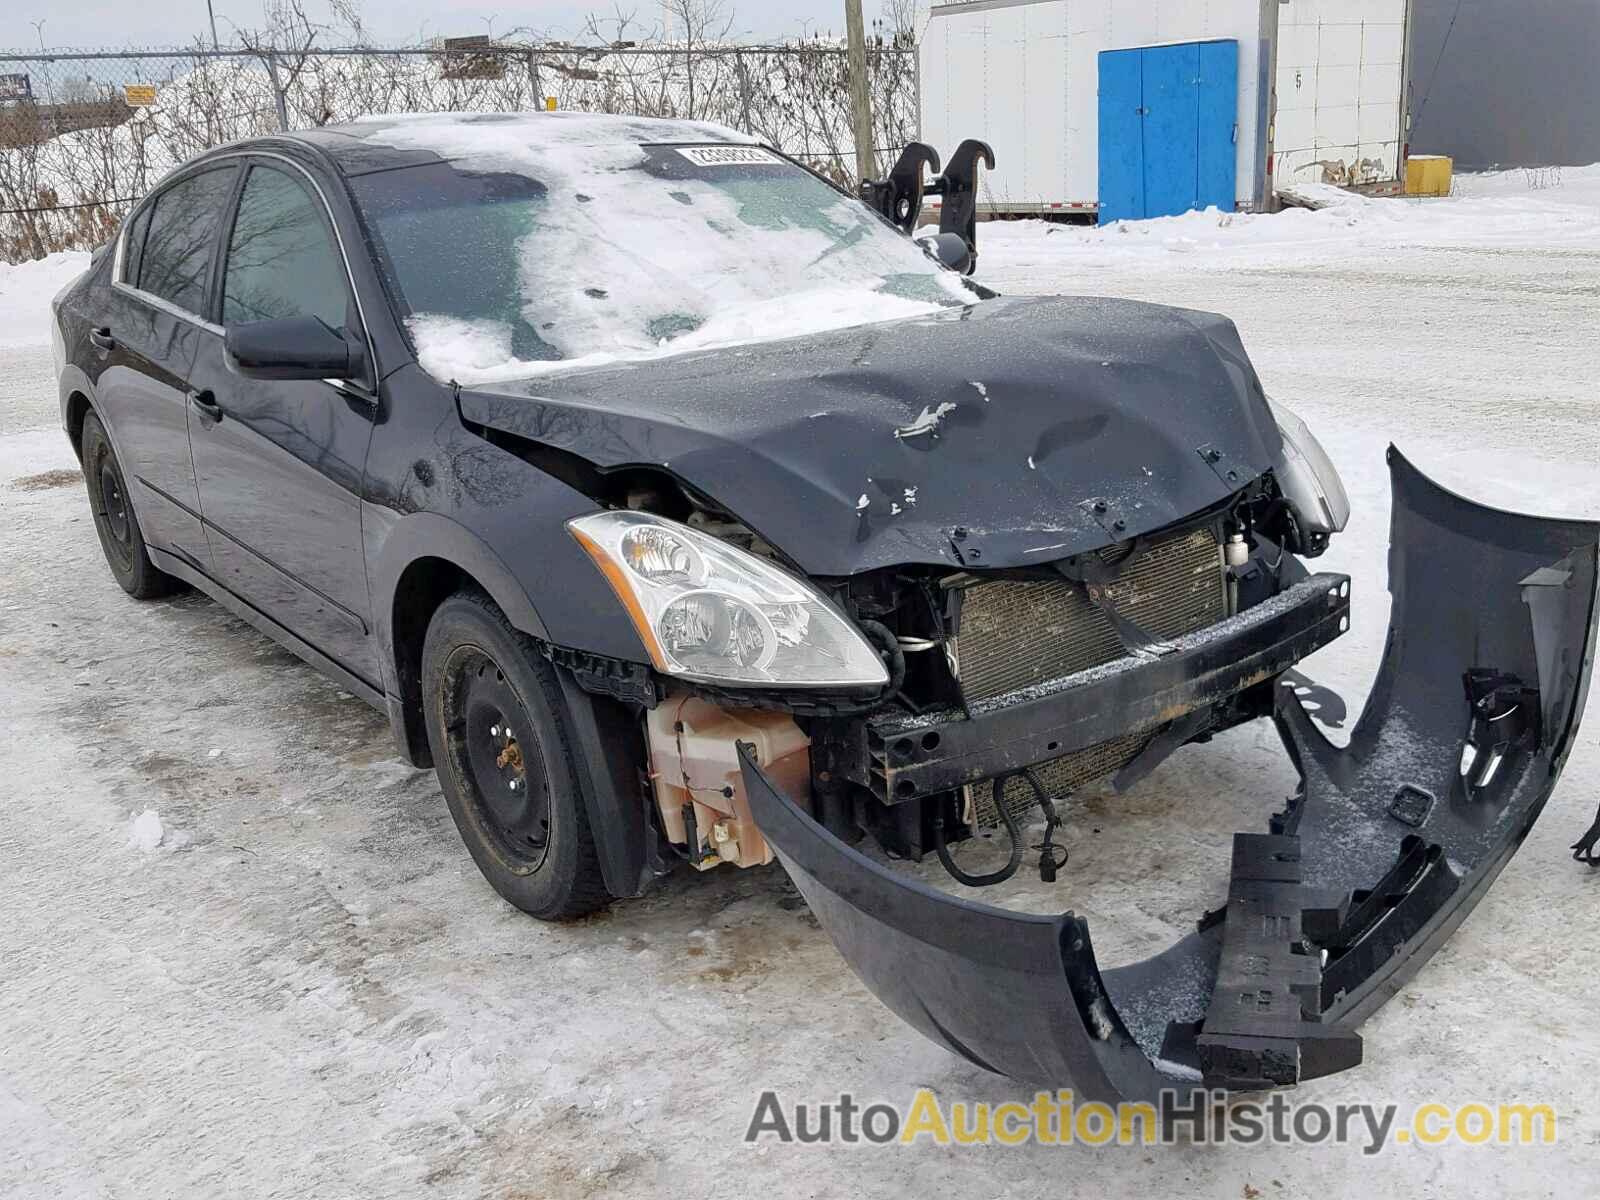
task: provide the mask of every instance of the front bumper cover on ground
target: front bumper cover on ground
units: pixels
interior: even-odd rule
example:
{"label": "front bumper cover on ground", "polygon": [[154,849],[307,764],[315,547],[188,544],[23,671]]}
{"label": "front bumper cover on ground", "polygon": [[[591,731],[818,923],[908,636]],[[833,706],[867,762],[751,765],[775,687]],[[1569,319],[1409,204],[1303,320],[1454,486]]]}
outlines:
{"label": "front bumper cover on ground", "polygon": [[1182,1102],[1201,1087],[1252,1090],[1288,1085],[1360,1063],[1359,1022],[1396,992],[1469,913],[1527,834],[1551,794],[1578,727],[1592,667],[1600,525],[1511,514],[1483,507],[1436,487],[1391,447],[1393,518],[1390,561],[1392,616],[1381,672],[1347,750],[1334,747],[1315,729],[1290,688],[1280,689],[1275,721],[1303,780],[1301,790],[1264,834],[1236,834],[1227,904],[1162,954],[1101,972],[1083,918],[1009,912],[939,892],[883,867],[832,836],[771,784],[743,746],[743,770],[754,817],[849,965],[882,1001],[924,1034],[981,1067],[1031,1083],[1074,1087],[1082,1100]]}

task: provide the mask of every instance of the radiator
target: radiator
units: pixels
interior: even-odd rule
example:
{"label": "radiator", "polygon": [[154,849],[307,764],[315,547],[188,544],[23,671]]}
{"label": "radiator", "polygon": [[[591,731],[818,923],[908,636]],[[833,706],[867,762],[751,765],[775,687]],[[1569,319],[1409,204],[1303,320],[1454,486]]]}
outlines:
{"label": "radiator", "polygon": [[[961,588],[958,633],[952,650],[964,699],[970,706],[1119,658],[1127,653],[1110,620],[1088,600],[1081,586],[1064,579],[1041,581],[986,580]],[[1226,617],[1226,593],[1221,551],[1213,530],[1204,528],[1157,539],[1127,558],[1105,592],[1116,610],[1155,638],[1170,638],[1204,628]],[[1152,732],[1122,736],[1036,767],[1047,790],[1057,796],[1120,769],[1140,752]],[[1018,780],[1007,791],[1008,806],[1020,813],[1032,803],[1032,791]],[[977,787],[976,809],[980,824],[994,824],[999,818],[988,799],[988,786]],[[1107,566],[1116,566],[1117,548],[1099,552]]]}

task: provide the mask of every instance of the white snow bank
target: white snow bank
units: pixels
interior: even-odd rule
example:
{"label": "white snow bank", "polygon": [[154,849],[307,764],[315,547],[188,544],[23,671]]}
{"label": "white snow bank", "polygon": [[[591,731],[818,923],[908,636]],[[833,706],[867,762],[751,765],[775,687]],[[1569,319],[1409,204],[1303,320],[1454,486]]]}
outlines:
{"label": "white snow bank", "polygon": [[19,264],[0,263],[0,345],[11,346],[49,344],[50,300],[88,266],[89,253],[81,251],[68,251],[50,255],[43,259]]}
{"label": "white snow bank", "polygon": [[1325,261],[1398,246],[1481,247],[1574,242],[1592,244],[1600,235],[1600,165],[1458,176],[1457,194],[1443,198],[1368,198],[1337,189],[1318,189],[1327,206],[1318,210],[1292,208],[1273,214],[1224,213],[1214,208],[1176,216],[1093,227],[1056,225],[1037,220],[985,223],[979,228],[980,276],[1003,288],[1011,272],[1044,265],[1068,271],[1159,265],[1175,254],[1189,255],[1183,270],[1284,265],[1297,260]]}
{"label": "white snow bank", "polygon": [[157,811],[148,808],[131,821],[128,845],[147,853],[152,852],[161,844],[164,834],[164,830]]}
{"label": "white snow bank", "polygon": [[1539,192],[1547,198],[1579,203],[1600,204],[1600,163],[1586,166],[1560,166],[1517,168],[1495,171],[1459,173],[1454,176],[1454,194],[1462,198],[1525,196]]}

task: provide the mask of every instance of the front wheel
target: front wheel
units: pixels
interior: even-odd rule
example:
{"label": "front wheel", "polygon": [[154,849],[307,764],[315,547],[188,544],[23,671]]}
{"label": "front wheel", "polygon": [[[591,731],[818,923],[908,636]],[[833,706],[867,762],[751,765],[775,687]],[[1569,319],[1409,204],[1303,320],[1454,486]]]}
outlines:
{"label": "front wheel", "polygon": [[443,602],[430,622],[423,649],[422,682],[425,723],[441,787],[463,841],[483,875],[506,901],[538,918],[557,921],[585,915],[609,904],[565,727],[564,701],[554,671],[527,637],[513,628],[498,607],[481,594],[462,592]]}

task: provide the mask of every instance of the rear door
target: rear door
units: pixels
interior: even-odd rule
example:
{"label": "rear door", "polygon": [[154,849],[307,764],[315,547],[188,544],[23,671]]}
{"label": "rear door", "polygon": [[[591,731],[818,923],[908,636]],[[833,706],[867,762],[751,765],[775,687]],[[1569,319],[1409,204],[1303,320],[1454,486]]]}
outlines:
{"label": "rear door", "polygon": [[223,584],[328,657],[371,684],[379,677],[368,639],[370,616],[361,534],[360,498],[365,459],[376,411],[374,378],[321,381],[274,381],[245,378],[227,365],[223,328],[258,321],[310,315],[366,339],[338,240],[321,194],[305,171],[284,160],[251,160],[230,226],[225,232],[216,311],[218,323],[201,336],[191,380],[201,400],[191,411],[190,430],[196,477],[218,578]]}
{"label": "rear door", "polygon": [[209,574],[211,561],[191,458],[188,431],[188,377],[206,329],[207,299],[219,228],[238,174],[232,163],[194,172],[162,189],[137,211],[123,234],[100,324],[92,330],[87,370],[96,383],[96,405],[129,482],[141,530],[149,544],[174,553]]}

